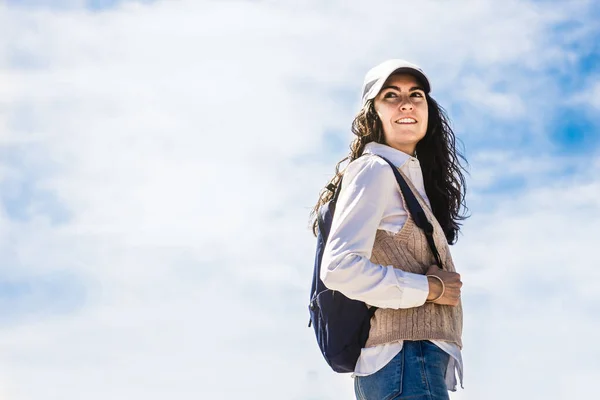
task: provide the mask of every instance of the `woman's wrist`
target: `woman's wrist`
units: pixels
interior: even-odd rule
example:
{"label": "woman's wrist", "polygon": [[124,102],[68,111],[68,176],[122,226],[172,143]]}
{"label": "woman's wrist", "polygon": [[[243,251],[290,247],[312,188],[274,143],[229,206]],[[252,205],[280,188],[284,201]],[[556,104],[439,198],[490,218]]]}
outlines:
{"label": "woman's wrist", "polygon": [[427,302],[434,302],[438,300],[443,296],[445,291],[445,287],[444,283],[440,277],[433,275],[427,275],[428,282],[429,286],[429,293],[427,297]]}

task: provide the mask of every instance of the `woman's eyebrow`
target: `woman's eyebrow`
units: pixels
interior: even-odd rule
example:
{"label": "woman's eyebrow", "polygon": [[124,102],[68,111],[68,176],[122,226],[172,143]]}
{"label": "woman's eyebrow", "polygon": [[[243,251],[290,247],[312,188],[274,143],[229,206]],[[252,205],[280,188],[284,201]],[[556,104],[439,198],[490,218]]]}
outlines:
{"label": "woman's eyebrow", "polygon": [[[394,89],[400,92],[402,92],[401,88],[397,87],[399,86],[388,85],[388,86],[383,87],[382,90],[389,89]],[[419,86],[414,86],[409,89],[409,92],[416,91],[414,90],[419,90],[424,91],[424,88],[423,88]]]}

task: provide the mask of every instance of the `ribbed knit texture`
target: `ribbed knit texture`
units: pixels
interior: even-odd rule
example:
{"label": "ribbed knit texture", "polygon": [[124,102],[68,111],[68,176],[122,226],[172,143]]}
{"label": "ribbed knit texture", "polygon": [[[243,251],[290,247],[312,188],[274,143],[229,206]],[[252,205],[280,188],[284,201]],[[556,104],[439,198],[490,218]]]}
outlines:
{"label": "ribbed knit texture", "polygon": [[[400,340],[438,340],[454,342],[462,349],[462,328],[463,316],[461,303],[457,307],[425,303],[423,306],[405,309],[378,309],[372,318],[370,332],[366,347],[370,347]],[[399,232],[395,234],[381,230],[377,231],[371,258],[372,262],[384,265],[390,265],[411,273],[425,274],[430,265],[437,263],[428,245],[426,237],[422,230],[415,225],[413,218],[409,216],[405,224]],[[455,272],[455,268],[450,253],[448,244],[442,229],[428,206],[409,180],[404,175],[405,179],[434,227],[434,240],[445,270]],[[403,197],[404,206],[408,210],[406,203]]]}

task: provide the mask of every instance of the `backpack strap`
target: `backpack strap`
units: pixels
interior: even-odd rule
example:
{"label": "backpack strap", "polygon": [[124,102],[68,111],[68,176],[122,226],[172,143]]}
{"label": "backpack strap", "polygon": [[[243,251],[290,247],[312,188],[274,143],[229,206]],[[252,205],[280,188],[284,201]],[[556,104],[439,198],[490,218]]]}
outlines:
{"label": "backpack strap", "polygon": [[395,166],[390,161],[383,157],[378,155],[378,156],[389,164],[395,176],[404,198],[407,204],[408,210],[415,223],[424,233],[430,248],[436,260],[438,266],[443,269],[443,265],[435,244],[433,236],[433,226],[426,217],[426,215],[417,199],[403,177]]}
{"label": "backpack strap", "polygon": [[327,189],[333,193],[333,195],[331,199],[329,199],[335,203],[340,194],[341,190],[343,175],[342,176],[337,185],[332,184],[334,183],[329,183],[326,187]]}

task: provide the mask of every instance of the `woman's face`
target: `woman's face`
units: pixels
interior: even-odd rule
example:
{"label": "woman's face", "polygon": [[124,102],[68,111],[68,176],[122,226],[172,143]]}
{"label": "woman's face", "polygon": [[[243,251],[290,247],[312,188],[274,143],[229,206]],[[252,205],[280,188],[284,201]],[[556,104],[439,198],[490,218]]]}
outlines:
{"label": "woman's face", "polygon": [[425,136],[428,122],[428,106],[423,88],[413,76],[408,74],[397,74],[389,76],[381,90],[374,100],[375,111],[381,120],[386,144],[410,155],[414,154],[417,143]]}

